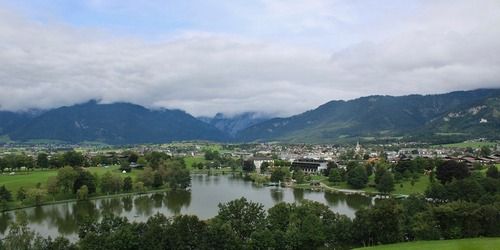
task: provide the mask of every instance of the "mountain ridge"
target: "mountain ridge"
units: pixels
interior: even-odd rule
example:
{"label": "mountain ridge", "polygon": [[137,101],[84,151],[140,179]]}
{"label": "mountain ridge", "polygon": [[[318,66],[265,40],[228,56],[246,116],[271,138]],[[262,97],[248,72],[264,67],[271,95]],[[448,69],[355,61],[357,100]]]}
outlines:
{"label": "mountain ridge", "polygon": [[[422,134],[424,129],[435,129],[440,126],[426,126],[433,120],[455,109],[469,107],[491,97],[500,96],[500,89],[480,89],[471,91],[457,91],[444,94],[428,95],[386,96],[377,95],[362,97],[346,101],[331,101],[319,106],[315,109],[293,116],[285,118],[276,118],[250,127],[240,132],[237,136],[244,141],[267,141],[271,140],[297,142],[326,142],[342,140],[346,138],[397,136],[406,136],[416,133]],[[492,128],[497,133],[499,128]]]}
{"label": "mountain ridge", "polygon": [[84,103],[36,112],[20,112],[0,111],[0,136],[7,137],[17,142],[28,142],[32,140],[52,140],[76,143],[87,141],[94,141],[115,144],[161,143],[174,141],[205,140],[220,142],[257,142],[276,141],[298,143],[333,143],[357,140],[361,138],[394,138],[417,141],[431,141],[448,140],[452,138],[469,139],[481,137],[500,139],[500,89],[479,89],[468,91],[457,91],[443,94],[394,96],[380,95],[367,96],[349,100],[334,100],[302,113],[285,118],[266,118],[250,112],[228,117],[220,113],[211,118],[203,117],[196,118],[182,110],[158,109],[149,109],[139,105],[125,102],[102,104],[95,100]]}
{"label": "mountain ridge", "polygon": [[34,118],[9,134],[10,138],[17,141],[26,141],[36,139],[58,140],[71,142],[94,141],[115,144],[161,143],[182,140],[212,140],[217,141],[226,140],[226,136],[214,128],[200,121],[183,111],[166,109],[152,110],[139,105],[126,103],[99,104],[95,101],[90,101],[86,103],[52,109]]}

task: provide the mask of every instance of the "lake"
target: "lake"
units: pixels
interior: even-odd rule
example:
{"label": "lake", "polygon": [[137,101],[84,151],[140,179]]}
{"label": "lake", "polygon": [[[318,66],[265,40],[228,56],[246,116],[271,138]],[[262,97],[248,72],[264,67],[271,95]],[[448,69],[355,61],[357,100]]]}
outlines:
{"label": "lake", "polygon": [[[227,175],[192,175],[191,191],[182,190],[140,195],[134,195],[101,199],[84,202],[72,202],[22,209],[26,214],[29,226],[44,237],[51,236],[52,238],[62,235],[72,240],[77,240],[78,222],[88,216],[99,218],[105,213],[113,213],[120,216],[126,217],[131,221],[145,221],[151,216],[157,213],[161,213],[169,216],[179,214],[191,214],[196,215],[202,219],[207,219],[215,216],[218,211],[217,204],[244,197],[252,201],[262,203],[266,209],[279,202],[300,202],[306,199],[320,202],[330,207],[333,211],[352,217],[357,210],[372,203],[372,198],[356,194],[348,194],[286,188],[258,186],[237,176]],[[15,221],[16,213],[11,211],[0,214],[0,237],[7,233],[9,224]]]}

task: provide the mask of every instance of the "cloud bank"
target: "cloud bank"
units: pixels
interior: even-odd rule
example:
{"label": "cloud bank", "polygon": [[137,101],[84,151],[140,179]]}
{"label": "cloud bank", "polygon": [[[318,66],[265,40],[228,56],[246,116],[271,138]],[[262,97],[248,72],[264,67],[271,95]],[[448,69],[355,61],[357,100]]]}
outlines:
{"label": "cloud bank", "polygon": [[[361,22],[358,16],[367,11],[356,1],[294,1],[290,4],[284,1],[260,1],[260,5],[265,11],[243,13],[245,32],[217,32],[212,30],[186,29],[175,32],[162,39],[152,41],[136,36],[116,35],[95,27],[79,27],[59,21],[37,21],[8,8],[0,8],[0,110],[43,109],[78,103],[93,99],[99,99],[106,103],[121,101],[130,102],[154,108],[179,108],[195,115],[211,115],[222,112],[230,115],[248,111],[284,116],[299,113],[334,99],[349,99],[372,94],[384,94],[399,95],[417,93],[440,93],[449,91],[491,87],[500,87],[500,11],[500,1],[421,1],[411,10],[390,9],[390,0],[378,11],[385,12],[395,11],[394,15],[375,18],[373,26],[370,18]],[[89,1],[94,6],[105,8],[102,1]],[[345,34],[346,39],[328,39]],[[328,46],[328,41],[337,42],[338,46]],[[346,31],[347,27],[352,27],[354,31]],[[275,34],[284,34],[280,39]],[[263,31],[255,32],[261,26]]]}

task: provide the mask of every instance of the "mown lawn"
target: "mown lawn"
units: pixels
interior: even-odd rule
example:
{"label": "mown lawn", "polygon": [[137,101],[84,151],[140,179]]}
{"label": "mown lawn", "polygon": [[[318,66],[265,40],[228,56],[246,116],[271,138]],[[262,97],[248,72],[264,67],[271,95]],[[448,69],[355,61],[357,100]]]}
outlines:
{"label": "mown lawn", "polygon": [[[18,171],[15,175],[11,175],[7,173],[0,175],[0,186],[4,184],[14,195],[21,186],[27,189],[36,187],[37,184],[40,183],[42,187],[45,187],[48,178],[52,176],[57,176],[57,170],[36,170],[34,171],[22,172]],[[87,169],[92,173],[97,173],[98,176],[102,176],[106,172],[110,171],[114,174],[119,174],[124,176],[128,175],[135,179],[138,173],[143,170],[134,170],[130,173],[124,174],[121,173],[117,164],[108,168],[100,167],[91,167]]]}
{"label": "mown lawn", "polygon": [[[406,195],[415,194],[423,194],[428,186],[429,184],[429,180],[428,176],[421,175],[419,179],[411,186],[411,180],[404,180],[399,183],[395,183],[395,189],[391,194],[402,194]],[[347,182],[342,182],[334,184],[329,182],[326,177],[316,177],[313,179],[319,179],[325,184],[331,187],[342,189],[354,189],[347,184]],[[368,192],[379,192],[374,188],[375,184],[374,179],[374,175],[369,176],[369,181],[368,186],[360,190]]]}
{"label": "mown lawn", "polygon": [[473,238],[471,239],[450,240],[430,241],[418,241],[414,242],[393,244],[376,246],[377,247],[357,248],[360,250],[394,250],[398,249],[413,250],[425,250],[429,249],[450,250],[500,250],[500,238]]}
{"label": "mown lawn", "polygon": [[203,158],[205,157],[199,156],[188,156],[190,157],[185,157],[184,160],[185,163],[187,168],[190,170],[192,169],[192,165],[196,163],[204,163],[208,162]]}
{"label": "mown lawn", "polygon": [[0,175],[0,186],[3,185],[14,194],[15,194],[20,187],[28,188],[32,188],[36,187],[37,183],[41,183],[42,187],[46,185],[47,179],[51,176],[56,176],[58,171],[52,170],[45,170],[47,171],[39,170],[34,171],[26,172],[18,172],[14,175],[10,175],[7,173]]}
{"label": "mown lawn", "polygon": [[[395,194],[404,194],[408,195],[413,194],[423,194],[427,188],[429,184],[429,177],[424,175],[421,175],[419,179],[415,182],[413,186],[411,184],[411,180],[403,181],[399,184],[395,184],[395,191],[392,192]],[[402,183],[402,188],[401,186]]]}

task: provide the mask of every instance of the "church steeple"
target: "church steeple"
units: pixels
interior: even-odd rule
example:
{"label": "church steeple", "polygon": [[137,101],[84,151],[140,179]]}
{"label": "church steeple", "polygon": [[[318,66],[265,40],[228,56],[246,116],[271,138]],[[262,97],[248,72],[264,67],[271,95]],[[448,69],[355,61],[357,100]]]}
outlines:
{"label": "church steeple", "polygon": [[359,141],[358,139],[355,150],[356,153],[360,153],[361,149],[361,147],[359,143]]}

